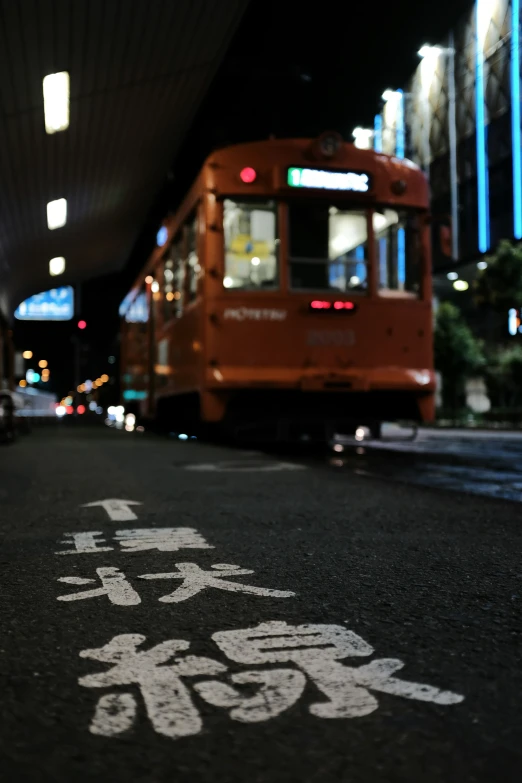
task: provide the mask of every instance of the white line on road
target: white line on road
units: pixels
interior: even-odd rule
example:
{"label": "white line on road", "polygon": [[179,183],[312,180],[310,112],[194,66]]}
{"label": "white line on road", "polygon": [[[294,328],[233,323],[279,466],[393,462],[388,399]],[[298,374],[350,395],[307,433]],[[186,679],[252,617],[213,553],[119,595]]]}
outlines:
{"label": "white line on road", "polygon": [[140,502],[136,501],[117,499],[107,499],[82,505],[87,508],[100,506],[103,507],[112,521],[132,521],[138,519],[137,515],[131,510],[130,505],[142,505]]}

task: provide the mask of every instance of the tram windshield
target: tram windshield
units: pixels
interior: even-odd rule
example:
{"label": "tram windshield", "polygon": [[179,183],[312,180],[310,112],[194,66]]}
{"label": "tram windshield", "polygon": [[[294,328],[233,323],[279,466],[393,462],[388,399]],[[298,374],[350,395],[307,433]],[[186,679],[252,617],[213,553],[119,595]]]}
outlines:
{"label": "tram windshield", "polygon": [[370,211],[345,208],[322,202],[297,202],[289,205],[289,256],[291,288],[295,290],[327,290],[366,294],[368,289],[369,234],[369,220],[371,216],[375,246],[374,255],[377,271],[379,295],[418,296],[420,289],[420,258],[416,215],[406,212],[383,208]]}
{"label": "tram windshield", "polygon": [[277,223],[277,206],[275,201],[243,202],[230,199],[226,199],[223,206],[224,212],[223,219],[225,242],[225,270],[223,282],[225,288],[254,290],[259,289],[276,289],[279,285],[278,254],[279,243]]}
{"label": "tram windshield", "polygon": [[292,203],[289,207],[289,253],[291,284],[292,289],[358,291],[365,292],[367,288],[368,234],[368,220],[366,211],[348,210],[339,208],[323,202]]}

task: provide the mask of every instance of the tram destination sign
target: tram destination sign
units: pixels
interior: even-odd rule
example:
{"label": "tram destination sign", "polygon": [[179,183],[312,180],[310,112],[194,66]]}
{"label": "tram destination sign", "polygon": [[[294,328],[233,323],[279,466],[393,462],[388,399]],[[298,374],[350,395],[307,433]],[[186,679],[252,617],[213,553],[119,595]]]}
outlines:
{"label": "tram destination sign", "polygon": [[366,193],[370,191],[371,183],[370,177],[367,173],[352,171],[336,171],[307,168],[289,167],[287,174],[287,183],[290,187],[301,188],[333,190]]}

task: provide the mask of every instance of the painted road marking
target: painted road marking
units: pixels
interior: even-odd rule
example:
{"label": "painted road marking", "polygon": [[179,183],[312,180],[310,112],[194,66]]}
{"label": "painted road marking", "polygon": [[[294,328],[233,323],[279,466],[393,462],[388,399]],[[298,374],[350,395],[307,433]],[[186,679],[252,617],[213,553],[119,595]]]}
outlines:
{"label": "painted road marking", "polygon": [[[73,601],[107,595],[112,603],[119,606],[124,606],[137,605],[141,603],[141,598],[126,579],[124,574],[117,568],[113,567],[102,567],[95,570],[102,584],[102,587],[61,596],[56,599],[60,601]],[[94,583],[97,581],[91,578],[69,577],[62,577],[57,580],[69,584],[79,585]]]}
{"label": "painted road marking", "polygon": [[[290,625],[283,621],[267,621],[253,627],[215,632],[211,638],[227,662],[185,653],[191,646],[185,639],[171,639],[146,649],[140,648],[147,638],[140,634],[116,635],[101,648],[82,650],[79,656],[112,665],[108,670],[79,677],[79,684],[87,689],[138,686],[152,727],[157,733],[173,739],[199,734],[203,728],[203,720],[192,692],[211,705],[226,712],[230,719],[244,723],[256,723],[274,719],[311,693],[308,683],[321,695],[321,700],[308,704],[308,711],[317,718],[338,719],[358,718],[374,712],[380,706],[375,694],[381,693],[447,706],[462,702],[462,695],[420,683],[405,681],[394,676],[404,665],[400,659],[375,659],[364,665],[352,666],[341,663],[341,659],[371,656],[374,648],[354,632],[340,625]],[[62,543],[68,548],[56,554],[93,554],[114,551],[125,554],[145,551],[174,552],[184,548],[214,549],[193,527],[125,529],[114,531],[110,547],[100,531],[65,533]],[[210,588],[271,598],[288,598],[297,595],[292,591],[258,587],[234,581],[237,577],[254,574],[253,570],[218,562],[206,570],[195,563],[174,563],[175,570],[137,575],[136,580],[178,580],[182,583],[158,601],[176,605]],[[141,604],[141,596],[121,568],[106,565],[95,569],[96,576],[65,576],[58,579],[60,583],[88,588],[57,596],[59,602],[72,602],[106,596],[111,604],[122,608]],[[108,737],[118,736],[133,729],[137,719],[139,702],[132,690],[103,693],[98,700],[89,729],[93,734]],[[104,507],[111,519],[134,512],[128,507],[136,501],[106,500],[86,505]],[[294,470],[303,467],[289,463],[269,463],[259,460],[259,465],[246,464],[248,470]],[[212,470],[237,469],[237,462],[209,464]],[[198,676],[191,689],[186,680]],[[210,467],[200,465],[191,467],[199,470]],[[239,470],[245,469],[245,462],[239,462]],[[255,668],[237,670],[238,665]]]}
{"label": "painted road marking", "polygon": [[[447,706],[463,702],[463,695],[419,683],[405,681],[392,676],[405,665],[399,659],[377,659],[358,667],[344,665],[338,661],[348,657],[365,657],[373,654],[373,648],[357,634],[341,626],[318,624],[293,626],[281,621],[268,621],[255,627],[214,633],[212,639],[223,654],[232,662],[247,665],[286,664],[282,667],[230,672],[229,666],[213,659],[184,653],[190,648],[190,641],[173,638],[148,649],[137,650],[147,639],[141,634],[119,634],[101,648],[80,651],[80,657],[113,665],[108,670],[80,677],[79,684],[88,688],[111,688],[115,686],[138,685],[150,722],[156,732],[173,739],[199,734],[203,727],[203,721],[186,680],[193,677],[227,675],[230,682],[213,679],[197,682],[193,687],[200,697],[211,705],[228,711],[229,719],[245,723],[256,723],[270,720],[288,709],[300,699],[309,680],[324,699],[308,706],[309,712],[318,718],[347,719],[368,715],[378,709],[379,704],[373,693],[386,693],[404,698]],[[136,721],[138,703],[133,692],[104,694],[99,700],[89,730],[94,734],[113,738],[131,729]],[[253,696],[251,687],[256,685],[260,687]]]}
{"label": "painted road marking", "polygon": [[[214,549],[212,545],[208,544],[204,537],[193,528],[182,527],[178,528],[158,528],[119,530],[115,532],[114,541],[120,544],[121,550],[126,553],[156,550],[164,552],[172,552],[187,548],[208,549]],[[94,553],[109,551],[113,551],[114,547],[99,545],[105,543],[105,539],[97,537],[104,535],[98,531],[90,531],[86,532],[70,532],[64,533],[64,540],[58,543],[74,547],[54,553],[61,555]]]}
{"label": "painted road marking", "polygon": [[192,471],[213,472],[267,472],[301,470],[305,470],[307,466],[284,462],[277,462],[271,463],[263,460],[255,461],[248,461],[239,460],[235,461],[226,461],[215,463],[196,463],[184,466],[184,469]]}
{"label": "painted road marking", "polygon": [[[177,572],[138,575],[137,578],[148,580],[162,579],[160,580],[181,579],[183,583],[171,593],[158,599],[161,603],[178,603],[194,596],[206,588],[211,588],[232,592],[239,592],[267,597],[286,598],[295,596],[294,592],[257,587],[225,580],[224,577],[233,577],[255,573],[249,569],[243,569],[239,566],[226,564],[211,565],[212,571],[206,571],[193,563],[176,563]],[[103,567],[95,569],[103,587],[56,597],[60,601],[74,601],[107,595],[111,603],[122,606],[138,605],[142,600],[126,578],[124,573],[115,567]],[[57,578],[61,582],[78,585],[96,583],[94,578],[67,577]]]}
{"label": "painted road marking", "polygon": [[175,563],[178,572],[170,573],[146,574],[139,577],[146,580],[163,579],[183,579],[183,584],[172,593],[159,599],[163,603],[175,603],[185,600],[200,592],[204,589],[210,587],[233,592],[240,592],[264,596],[279,597],[292,597],[296,594],[291,591],[283,591],[250,586],[225,580],[224,577],[254,574],[253,570],[240,568],[239,566],[226,564],[217,564],[210,566],[215,571],[205,571],[193,563]]}
{"label": "painted road marking", "polygon": [[83,507],[87,508],[100,506],[103,507],[112,521],[132,521],[138,519],[137,515],[131,510],[130,505],[143,505],[140,502],[120,499],[107,499],[104,500],[83,504]]}

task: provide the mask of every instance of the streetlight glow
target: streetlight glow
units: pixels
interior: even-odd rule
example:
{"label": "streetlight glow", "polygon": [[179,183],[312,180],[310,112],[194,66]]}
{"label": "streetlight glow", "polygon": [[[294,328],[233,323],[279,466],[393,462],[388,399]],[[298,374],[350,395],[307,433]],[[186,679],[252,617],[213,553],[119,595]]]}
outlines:
{"label": "streetlight glow", "polygon": [[360,149],[370,149],[372,145],[372,141],[374,134],[373,129],[364,128],[360,127],[356,127],[353,131],[352,135],[354,139],[354,146]]}
{"label": "streetlight glow", "polygon": [[419,57],[423,58],[427,57],[431,55],[436,56],[440,55],[442,51],[441,47],[425,44],[419,49],[418,53]]}

